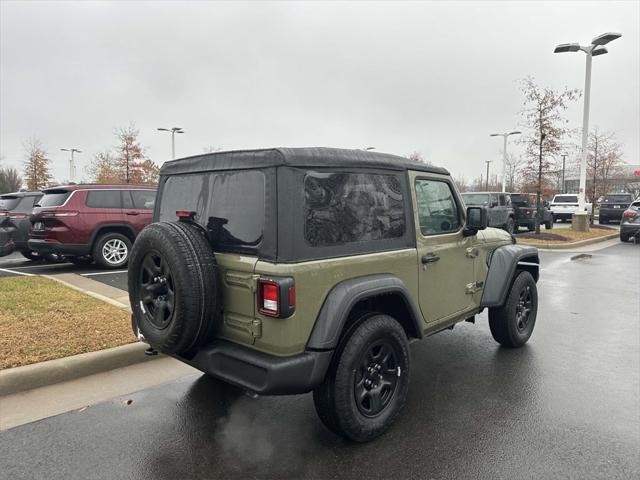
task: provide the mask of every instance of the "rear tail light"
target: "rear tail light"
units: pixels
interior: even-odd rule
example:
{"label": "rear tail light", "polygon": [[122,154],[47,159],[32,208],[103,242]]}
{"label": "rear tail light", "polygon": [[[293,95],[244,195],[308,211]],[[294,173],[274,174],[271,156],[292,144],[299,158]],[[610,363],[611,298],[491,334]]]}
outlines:
{"label": "rear tail light", "polygon": [[61,211],[55,210],[57,211],[44,211],[39,214],[43,217],[69,217],[76,216],[80,213],[77,211],[65,211],[59,210]]}
{"label": "rear tail light", "polygon": [[27,218],[27,214],[25,213],[12,213],[14,214],[10,214],[10,218],[15,220],[19,220]]}
{"label": "rear tail light", "polygon": [[258,310],[261,314],[272,317],[283,318],[291,316],[295,310],[295,286],[292,278],[289,277],[285,278],[262,278],[258,280],[257,293]]}
{"label": "rear tail light", "polygon": [[9,213],[5,211],[0,211],[0,217],[8,217],[9,215]]}
{"label": "rear tail light", "polygon": [[637,212],[636,212],[632,210],[628,210],[623,213],[623,216],[629,218],[633,219],[637,217],[638,216]]}

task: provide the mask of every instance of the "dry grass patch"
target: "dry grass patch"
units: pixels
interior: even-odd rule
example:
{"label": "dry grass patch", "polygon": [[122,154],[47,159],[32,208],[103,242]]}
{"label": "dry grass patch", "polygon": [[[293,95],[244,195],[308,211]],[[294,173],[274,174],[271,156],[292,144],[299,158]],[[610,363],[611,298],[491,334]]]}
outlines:
{"label": "dry grass patch", "polygon": [[36,277],[10,277],[0,279],[0,369],[13,367],[114,347],[135,341],[131,331],[129,314],[125,311],[62,285],[52,280]]}
{"label": "dry grass patch", "polygon": [[603,237],[614,234],[618,234],[616,230],[610,228],[597,226],[591,226],[589,232],[574,232],[571,227],[567,229],[559,229],[546,232],[541,232],[540,236],[532,232],[516,235],[517,243],[521,244],[539,246],[544,246],[563,245],[589,239]]}

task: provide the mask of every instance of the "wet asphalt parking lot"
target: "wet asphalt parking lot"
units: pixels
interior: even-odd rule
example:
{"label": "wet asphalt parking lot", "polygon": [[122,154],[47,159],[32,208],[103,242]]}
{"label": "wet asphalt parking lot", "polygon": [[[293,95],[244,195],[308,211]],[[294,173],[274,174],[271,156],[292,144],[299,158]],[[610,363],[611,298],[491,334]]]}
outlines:
{"label": "wet asphalt parking lot", "polygon": [[539,284],[540,307],[535,331],[528,345],[516,350],[501,348],[490,336],[485,313],[479,316],[475,325],[466,323],[412,345],[412,373],[408,400],[402,415],[387,434],[369,444],[351,444],[327,431],[315,415],[311,395],[250,398],[238,390],[199,374],[0,433],[0,478],[14,479],[171,478],[424,478],[445,479],[476,478],[639,478],[640,462],[640,245],[618,244],[574,260],[569,252],[541,252],[543,270]]}

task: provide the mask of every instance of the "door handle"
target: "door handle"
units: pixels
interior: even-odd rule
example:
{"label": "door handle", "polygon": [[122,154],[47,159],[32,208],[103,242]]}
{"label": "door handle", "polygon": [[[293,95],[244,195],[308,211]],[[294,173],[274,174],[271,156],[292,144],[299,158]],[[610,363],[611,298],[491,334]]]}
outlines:
{"label": "door handle", "polygon": [[139,213],[134,211],[133,211],[126,212],[126,216],[127,215],[135,216],[140,214]]}
{"label": "door handle", "polygon": [[440,257],[434,254],[427,254],[422,256],[421,260],[423,264],[435,263],[436,262],[440,260]]}

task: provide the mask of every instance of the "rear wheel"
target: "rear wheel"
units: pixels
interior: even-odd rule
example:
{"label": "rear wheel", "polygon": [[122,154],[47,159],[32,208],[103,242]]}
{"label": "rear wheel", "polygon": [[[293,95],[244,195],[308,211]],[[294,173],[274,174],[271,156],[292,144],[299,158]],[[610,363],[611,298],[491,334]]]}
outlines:
{"label": "rear wheel", "polygon": [[503,306],[489,309],[489,325],[493,338],[502,345],[508,347],[519,347],[525,344],[532,334],[536,320],[537,312],[537,287],[533,277],[528,271],[519,271],[513,283]]}
{"label": "rear wheel", "polygon": [[131,242],[128,237],[119,233],[111,232],[101,236],[95,244],[92,255],[95,261],[102,267],[111,269],[120,268],[126,266],[128,262],[131,249]]}
{"label": "rear wheel", "polygon": [[620,241],[623,242],[627,242],[631,239],[631,235],[627,233],[620,232]]}
{"label": "rear wheel", "polygon": [[24,250],[19,252],[27,259],[33,261],[38,261],[42,259],[42,256],[37,253],[37,252],[29,250]]}
{"label": "rear wheel", "polygon": [[407,338],[403,329],[395,319],[386,315],[375,315],[368,318],[347,333],[337,350],[326,378],[321,386],[314,391],[314,405],[321,420],[331,431],[357,442],[366,442],[384,433],[396,419],[405,403],[409,383],[410,361]]}
{"label": "rear wheel", "polygon": [[91,256],[87,255],[85,256],[66,257],[66,260],[75,265],[89,265],[93,263],[93,259]]}

